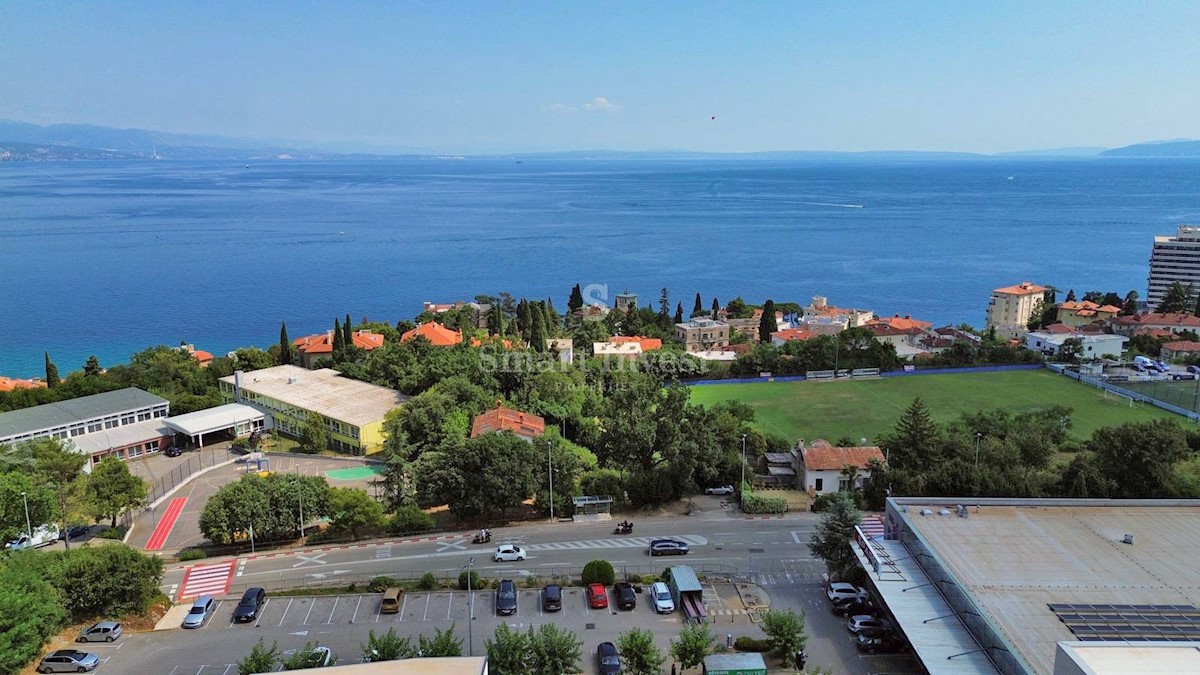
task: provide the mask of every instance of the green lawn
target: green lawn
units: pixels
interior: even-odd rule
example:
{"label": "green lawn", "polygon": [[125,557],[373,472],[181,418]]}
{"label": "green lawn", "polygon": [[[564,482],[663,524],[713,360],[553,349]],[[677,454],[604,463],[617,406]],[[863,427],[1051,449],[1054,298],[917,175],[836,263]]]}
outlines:
{"label": "green lawn", "polygon": [[1045,370],[893,377],[874,380],[703,385],[692,387],[691,401],[707,405],[724,400],[740,400],[756,410],[755,427],[764,432],[780,435],[790,440],[823,438],[833,442],[842,437],[874,439],[879,433],[890,430],[905,409],[917,395],[927,403],[936,421],[950,421],[963,412],[999,408],[1020,412],[1062,405],[1072,408],[1073,435],[1086,439],[1096,428],[1132,421],[1145,421],[1160,418],[1184,418],[1140,402],[1130,409],[1128,402],[1105,399],[1101,391]]}

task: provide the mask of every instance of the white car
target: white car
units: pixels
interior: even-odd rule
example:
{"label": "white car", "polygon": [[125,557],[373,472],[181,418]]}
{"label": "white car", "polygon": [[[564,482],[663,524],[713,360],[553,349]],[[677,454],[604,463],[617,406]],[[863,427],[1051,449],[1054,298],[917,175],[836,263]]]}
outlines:
{"label": "white car", "polygon": [[828,585],[826,593],[831,602],[835,602],[847,600],[866,600],[869,596],[868,592],[864,589],[845,582],[833,582]]}
{"label": "white car", "polygon": [[731,495],[734,493],[734,489],[732,485],[724,485],[705,488],[705,494],[710,495]]}
{"label": "white car", "polygon": [[675,606],[670,592],[666,584],[662,582],[656,582],[651,586],[650,593],[656,613],[671,613],[675,611]]}
{"label": "white car", "polygon": [[522,561],[526,559],[527,555],[525,550],[520,547],[515,545],[506,544],[498,546],[492,559],[496,562],[509,561]]}

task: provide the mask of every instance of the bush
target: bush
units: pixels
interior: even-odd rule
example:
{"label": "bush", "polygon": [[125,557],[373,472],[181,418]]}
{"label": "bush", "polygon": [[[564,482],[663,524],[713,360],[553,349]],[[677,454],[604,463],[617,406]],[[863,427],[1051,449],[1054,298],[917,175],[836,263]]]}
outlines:
{"label": "bush", "polygon": [[599,583],[608,586],[615,583],[615,572],[612,564],[605,560],[593,560],[586,564],[582,571],[582,582],[586,585],[594,583]]}
{"label": "bush", "polygon": [[417,507],[409,505],[397,509],[388,523],[388,531],[393,534],[400,535],[404,534],[429,531],[434,528],[435,524],[434,518]]}
{"label": "bush", "polygon": [[106,539],[117,540],[123,539],[124,535],[124,528],[119,527],[115,528],[110,527],[104,529],[95,536]]}
{"label": "bush", "polygon": [[206,554],[203,550],[196,548],[188,548],[180,551],[177,556],[179,561],[186,561],[197,560],[206,558]]}
{"label": "bush", "polygon": [[426,572],[421,578],[418,584],[418,588],[422,590],[435,590],[438,586],[438,581],[432,572]]}
{"label": "bush", "polygon": [[368,587],[369,591],[375,593],[380,593],[391,587],[398,586],[399,584],[397,580],[391,577],[385,576],[379,576],[374,578],[369,582]]}
{"label": "bush", "polygon": [[771,641],[767,639],[758,639],[746,636],[742,636],[735,639],[734,643],[734,647],[737,651],[746,652],[757,652],[762,653],[770,651],[772,647]]}
{"label": "bush", "polygon": [[[477,590],[485,587],[486,581],[479,573],[472,569],[470,572],[470,585],[472,590]],[[458,577],[458,586],[460,590],[468,590],[468,570],[463,570]]]}
{"label": "bush", "polygon": [[145,612],[155,598],[159,597],[163,566],[161,557],[145,555],[129,546],[81,546],[70,550],[47,553],[41,561],[46,579],[62,592],[62,603],[76,621],[93,617]]}
{"label": "bush", "polygon": [[782,497],[766,496],[748,492],[743,494],[742,499],[742,509],[744,513],[753,514],[782,514],[787,512],[788,508],[788,504],[786,499]]}
{"label": "bush", "polygon": [[642,583],[643,577],[639,574],[634,573],[627,576],[627,581],[635,584]]}

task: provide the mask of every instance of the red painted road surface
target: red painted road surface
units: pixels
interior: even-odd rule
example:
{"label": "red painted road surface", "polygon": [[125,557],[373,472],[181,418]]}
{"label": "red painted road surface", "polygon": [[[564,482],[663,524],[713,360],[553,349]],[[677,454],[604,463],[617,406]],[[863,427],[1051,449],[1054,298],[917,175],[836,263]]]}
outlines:
{"label": "red painted road surface", "polygon": [[162,549],[187,500],[187,496],[172,499],[146,545],[146,551],[154,551]]}
{"label": "red painted road surface", "polygon": [[222,595],[227,594],[232,581],[234,568],[237,563],[236,559],[227,563],[193,566],[189,568],[181,585],[177,600],[181,600],[202,595]]}

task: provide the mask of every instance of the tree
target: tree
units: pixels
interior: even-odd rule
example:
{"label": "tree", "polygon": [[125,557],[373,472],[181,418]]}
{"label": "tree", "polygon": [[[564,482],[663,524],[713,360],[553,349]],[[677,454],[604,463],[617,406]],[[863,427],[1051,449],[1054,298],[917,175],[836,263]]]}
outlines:
{"label": "tree", "polygon": [[775,303],[769,298],[764,304],[762,310],[759,327],[759,339],[760,343],[771,343],[771,334],[778,331],[778,325],[776,317]]}
{"label": "tree", "polygon": [[683,669],[694,668],[700,666],[708,655],[712,653],[716,637],[707,624],[688,624],[682,628],[677,639],[672,640],[670,644],[670,653],[674,660],[679,662]]}
{"label": "tree", "polygon": [[837,492],[830,496],[828,510],[811,537],[808,547],[811,553],[825,562],[832,577],[836,579],[845,579],[858,564],[850,543],[855,535],[855,528],[861,521],[861,514],[855,506],[853,496],[846,492]]}
{"label": "tree", "polygon": [[275,641],[268,650],[265,646],[264,640],[261,636],[249,654],[239,661],[237,665],[239,675],[249,675],[272,672],[280,657],[280,652]]}
{"label": "tree", "polygon": [[693,317],[701,315],[704,313],[702,300],[701,295],[698,291],[695,297],[695,300],[693,310],[691,316]]}
{"label": "tree", "polygon": [[51,360],[47,350],[44,354],[45,380],[47,388],[54,389],[59,385],[60,379],[57,367]]}
{"label": "tree", "polygon": [[580,672],[580,663],[582,656],[582,642],[574,632],[560,628],[552,623],[544,623],[535,630],[531,625],[528,634],[528,642],[531,655],[531,672],[537,675],[557,675]]}
{"label": "tree", "polygon": [[1180,282],[1177,281],[1172,283],[1167,292],[1155,310],[1161,313],[1181,313],[1187,311],[1191,303],[1191,298],[1194,293],[1190,284],[1186,286]]}
{"label": "tree", "polygon": [[31,560],[21,561],[9,560],[0,566],[0,672],[18,673],[37,657],[43,644],[67,622],[67,613],[62,605],[58,591],[43,577],[37,565],[29,564]]}
{"label": "tree", "polygon": [[345,348],[345,336],[339,320],[335,316],[335,324],[332,335],[332,351],[335,359],[342,355]]}
{"label": "tree", "polygon": [[530,347],[536,352],[540,353],[544,353],[547,348],[546,342],[547,336],[547,330],[545,312],[539,302],[532,302],[527,305],[527,311],[530,315],[529,319],[530,327],[529,333],[527,337],[530,343]]}
{"label": "tree", "polygon": [[440,628],[435,628],[435,634],[431,639],[422,634],[418,636],[419,653],[425,657],[456,657],[462,655],[462,639],[455,637],[455,623],[444,631]]}
{"label": "tree", "polygon": [[1137,291],[1131,290],[1125,297],[1120,314],[1123,316],[1133,315],[1137,313],[1138,309],[1138,301],[1139,295]]}
{"label": "tree", "polygon": [[323,416],[311,411],[306,414],[304,425],[301,430],[300,445],[304,452],[313,453],[318,453],[328,448],[328,436]]}
{"label": "tree", "polygon": [[384,522],[384,507],[360,488],[331,488],[329,496],[330,529],[335,532],[345,532],[355,539],[361,530],[380,530]]}
{"label": "tree", "polygon": [[375,662],[388,661],[415,657],[417,653],[409,638],[397,636],[394,628],[389,628],[386,634],[377,635],[373,629],[369,631],[367,642],[361,644],[363,662]]}
{"label": "tree", "polygon": [[599,583],[607,586],[615,583],[615,571],[612,564],[609,561],[601,559],[597,559],[589,562],[585,565],[581,573],[581,579],[583,584],[588,585],[595,583]]}
{"label": "tree", "polygon": [[353,341],[353,328],[351,318],[349,313],[347,313],[344,322],[342,326],[343,330],[343,348],[352,351],[356,348]]}
{"label": "tree", "polygon": [[1165,489],[1172,477],[1174,464],[1188,456],[1189,450],[1183,430],[1172,420],[1161,419],[1149,422],[1131,423],[1096,430],[1085,446],[1094,453],[1096,462],[1113,486],[1111,496],[1118,498],[1152,498],[1165,496]]}
{"label": "tree", "polygon": [[91,512],[97,519],[110,518],[112,527],[116,527],[117,518],[127,510],[141,506],[147,497],[148,487],[145,481],[131,472],[127,463],[109,455],[95,466],[86,481],[86,501]]}
{"label": "tree", "polygon": [[264,478],[253,473],[243,475],[238,481],[224,485],[206,502],[198,520],[202,534],[218,545],[240,540],[248,540],[251,530],[259,541],[298,535],[300,527],[300,511],[307,520],[329,516],[330,488],[323,477],[273,473]]}
{"label": "tree", "polygon": [[1077,363],[1082,355],[1084,346],[1082,338],[1072,337],[1064,340],[1057,354],[1058,360],[1069,363]]}
{"label": "tree", "polygon": [[309,642],[304,645],[304,647],[282,661],[283,670],[296,670],[318,668],[327,665],[335,665],[337,660],[336,656],[332,657],[329,664],[324,664],[324,654],[317,651],[318,644]]}
{"label": "tree", "polygon": [[683,313],[682,306],[681,302],[677,304],[675,312],[674,319],[674,323],[678,324],[683,322]]}
{"label": "tree", "polygon": [[746,304],[739,295],[729,302],[726,307],[727,314],[731,318],[752,318],[754,310]]}
{"label": "tree", "polygon": [[425,452],[418,461],[415,471],[418,502],[427,507],[448,504],[451,512],[460,518],[494,514],[518,506],[534,492],[538,481],[534,472],[543,469],[541,460],[528,442],[507,431],[489,433],[464,441],[456,440],[443,450]]}
{"label": "tree", "polygon": [[889,462],[896,468],[920,468],[928,465],[940,433],[921,397],[916,397],[897,422],[893,435],[885,441]]}
{"label": "tree", "polygon": [[497,675],[529,675],[532,671],[531,663],[533,659],[531,644],[531,635],[511,629],[507,623],[501,623],[496,629],[492,638],[487,640],[486,644],[489,672],[493,672]]}
{"label": "tree", "polygon": [[281,326],[279,344],[279,350],[278,365],[291,365],[293,362],[293,347],[288,335],[286,327],[286,322],[281,322]]}
{"label": "tree", "polygon": [[785,659],[803,649],[807,641],[805,634],[805,613],[798,614],[791,610],[780,610],[770,609],[762,615],[762,629],[766,633],[774,651]]}
{"label": "tree", "polygon": [[[68,521],[78,507],[83,485],[83,467],[88,461],[86,456],[70,449],[61,439],[51,437],[32,440],[22,445],[21,450],[29,452],[33,458],[35,474],[41,483],[53,490],[57,503],[57,515],[60,531],[66,531]],[[64,539],[65,547],[70,548],[69,540]]]}
{"label": "tree", "polygon": [[55,516],[57,508],[55,494],[51,488],[29,474],[18,471],[0,472],[0,541],[7,542],[26,531],[25,505],[28,504],[29,522],[33,527],[50,522]]}
{"label": "tree", "polygon": [[714,297],[712,302],[711,311],[711,318],[715,320],[718,318],[720,307],[720,305],[717,297]]}
{"label": "tree", "polygon": [[1076,302],[1076,295],[1074,289],[1069,289],[1069,290],[1065,299],[1066,302]]}
{"label": "tree", "polygon": [[573,286],[571,291],[567,305],[568,314],[572,314],[583,307],[584,302],[581,291],[580,285],[578,283]]}
{"label": "tree", "polygon": [[622,661],[622,672],[632,675],[660,675],[665,658],[655,644],[652,633],[647,630],[635,628],[619,635],[615,644]]}
{"label": "tree", "polygon": [[1098,463],[1093,453],[1085,451],[1076,454],[1062,472],[1057,489],[1057,495],[1073,498],[1101,498],[1109,496],[1114,486],[1112,481],[1105,474],[1102,468]]}
{"label": "tree", "polygon": [[101,375],[103,369],[100,364],[97,357],[91,354],[88,358],[84,366],[83,372],[85,376],[94,377]]}
{"label": "tree", "polygon": [[37,560],[46,579],[60,591],[62,604],[76,622],[102,615],[115,616],[144,613],[153,601],[161,595],[159,589],[162,579],[162,559],[123,545],[97,546],[84,546],[69,550],[55,551],[39,555]]}

